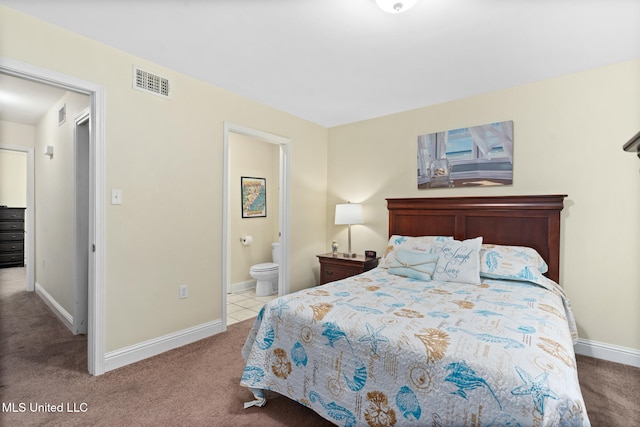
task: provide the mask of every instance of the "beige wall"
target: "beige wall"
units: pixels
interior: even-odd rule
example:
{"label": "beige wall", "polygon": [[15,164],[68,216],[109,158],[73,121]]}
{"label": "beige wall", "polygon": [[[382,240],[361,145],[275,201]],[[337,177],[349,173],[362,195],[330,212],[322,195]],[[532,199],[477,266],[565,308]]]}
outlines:
{"label": "beige wall", "polygon": [[[100,44],[4,7],[0,7],[0,55],[103,85],[105,92],[105,339],[105,351],[109,352],[219,319],[221,315],[221,270],[223,125],[224,121],[291,138],[291,290],[313,286],[317,272],[316,254],[324,250],[323,242],[326,232],[327,129]],[[171,79],[171,100],[131,89],[132,69],[134,65]],[[114,188],[123,190],[123,205],[109,205],[109,191]],[[189,284],[189,298],[179,300],[179,284]]]}
{"label": "beige wall", "polygon": [[[5,150],[0,148],[0,205],[5,205],[13,207],[27,207],[28,189],[28,156],[26,152],[13,150],[14,147],[20,147],[20,149],[35,147],[35,126],[5,121],[0,120],[0,146],[11,147],[11,149]],[[32,262],[27,258],[29,251],[29,238],[25,242],[25,263]],[[25,229],[28,235],[30,233],[28,221],[25,221]]]}
{"label": "beige wall", "polygon": [[27,207],[27,153],[0,149],[0,205],[12,207]]}
{"label": "beige wall", "polygon": [[27,147],[35,147],[35,127],[31,125],[17,123],[0,120],[0,144]]}
{"label": "beige wall", "polygon": [[[563,215],[561,283],[569,294],[578,323],[581,338],[640,350],[640,221],[640,162],[634,154],[622,151],[622,145],[640,129],[640,59],[606,67],[372,120],[330,129],[328,202],[327,221],[331,224],[334,204],[347,200],[364,203],[365,225],[352,227],[353,247],[360,254],[366,249],[383,250],[387,239],[387,215],[385,198],[481,195],[568,194]],[[503,187],[416,190],[416,155],[418,135],[505,120],[514,120],[514,184]],[[330,224],[325,242],[326,250],[333,237],[346,244],[346,230]],[[367,161],[353,161],[364,157]]]}
{"label": "beige wall", "polygon": [[[249,270],[252,265],[272,261],[271,243],[279,240],[279,173],[280,149],[278,145],[238,134],[230,133],[229,140],[229,155],[230,167],[229,171],[230,217],[230,275],[231,286],[245,282],[256,281],[249,275]],[[266,178],[267,217],[242,218],[241,203],[240,181],[243,176],[250,177]],[[247,246],[241,245],[240,236],[253,236],[253,243]]]}
{"label": "beige wall", "polygon": [[[9,150],[0,150],[0,205],[5,205],[15,207],[27,207],[27,154],[24,152]],[[33,126],[5,121],[0,121],[0,146],[27,147],[35,147],[35,127]]]}
{"label": "beige wall", "polygon": [[[640,128],[640,64],[638,60],[331,129],[321,127],[7,9],[0,6],[0,55],[71,75],[103,85],[106,97],[106,183],[105,350],[109,352],[220,318],[223,125],[226,121],[291,138],[291,287],[293,291],[315,285],[318,272],[316,254],[328,251],[332,238],[346,246],[346,228],[332,226],[334,205],[347,200],[364,203],[365,225],[353,227],[353,250],[373,249],[381,252],[387,239],[386,197],[413,197],[563,193],[569,194],[563,214],[562,256],[562,282],[573,303],[582,338],[640,350],[639,270],[637,260],[640,256],[640,197],[639,162],[635,155],[621,151],[622,144]],[[421,134],[504,120],[514,120],[514,184],[505,188],[416,190],[416,136]],[[169,101],[130,89],[133,64],[171,79],[172,97]],[[110,206],[107,196],[111,188],[123,189],[123,206]],[[178,300],[178,285],[189,284],[189,299]]]}

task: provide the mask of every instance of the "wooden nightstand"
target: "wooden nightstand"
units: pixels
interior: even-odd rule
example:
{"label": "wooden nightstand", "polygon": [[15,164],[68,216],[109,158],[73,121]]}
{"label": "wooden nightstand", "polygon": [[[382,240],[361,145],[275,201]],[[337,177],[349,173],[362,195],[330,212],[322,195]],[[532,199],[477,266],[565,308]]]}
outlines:
{"label": "wooden nightstand", "polygon": [[375,268],[378,264],[379,258],[366,258],[362,255],[358,255],[354,258],[345,258],[341,252],[334,256],[332,253],[326,253],[318,256],[320,264],[320,283],[321,285],[326,283],[339,280],[356,275]]}

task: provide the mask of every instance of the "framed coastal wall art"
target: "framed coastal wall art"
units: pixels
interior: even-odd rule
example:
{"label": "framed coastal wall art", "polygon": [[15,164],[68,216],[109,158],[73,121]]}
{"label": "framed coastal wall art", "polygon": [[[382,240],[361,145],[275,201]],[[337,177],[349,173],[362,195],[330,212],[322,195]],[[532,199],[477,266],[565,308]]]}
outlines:
{"label": "framed coastal wall art", "polygon": [[426,134],[418,136],[418,152],[417,185],[419,189],[508,185],[513,184],[513,121],[499,122]]}
{"label": "framed coastal wall art", "polygon": [[245,177],[241,177],[242,207],[242,218],[265,217],[267,216],[266,205],[266,178]]}

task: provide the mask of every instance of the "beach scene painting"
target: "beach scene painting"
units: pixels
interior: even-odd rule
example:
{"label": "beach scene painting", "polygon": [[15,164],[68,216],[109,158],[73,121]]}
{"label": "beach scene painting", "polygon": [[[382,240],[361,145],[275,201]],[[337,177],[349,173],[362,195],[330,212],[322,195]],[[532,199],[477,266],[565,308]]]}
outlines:
{"label": "beach scene painting", "polygon": [[426,134],[418,136],[417,169],[417,184],[419,189],[508,185],[513,185],[513,121],[499,122]]}
{"label": "beach scene painting", "polygon": [[242,218],[262,217],[266,217],[266,178],[241,177],[242,205]]}

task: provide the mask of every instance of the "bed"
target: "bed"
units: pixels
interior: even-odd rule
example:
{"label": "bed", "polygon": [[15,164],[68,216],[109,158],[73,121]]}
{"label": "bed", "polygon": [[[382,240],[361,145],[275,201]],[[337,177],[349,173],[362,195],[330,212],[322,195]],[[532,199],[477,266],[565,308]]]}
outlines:
{"label": "bed", "polygon": [[242,354],[246,363],[240,384],[252,390],[256,399],[245,406],[266,404],[264,390],[280,393],[306,406],[339,426],[532,426],[590,426],[579,384],[573,347],[577,334],[569,300],[560,286],[560,216],[565,195],[522,196],[387,199],[389,214],[389,244],[377,268],[353,277],[304,290],[273,300],[264,306],[249,333]]}

